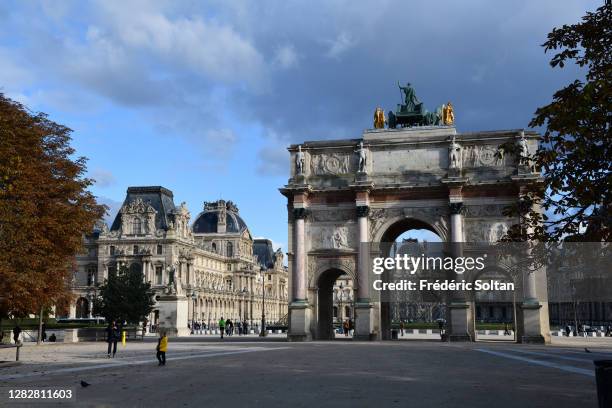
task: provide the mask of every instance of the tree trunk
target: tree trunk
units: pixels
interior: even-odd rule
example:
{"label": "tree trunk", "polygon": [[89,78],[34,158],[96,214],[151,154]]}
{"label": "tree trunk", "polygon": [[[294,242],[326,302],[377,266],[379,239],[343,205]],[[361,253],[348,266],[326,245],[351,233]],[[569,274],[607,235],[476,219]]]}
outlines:
{"label": "tree trunk", "polygon": [[38,332],[37,341],[37,345],[40,345],[41,343],[42,332],[43,314],[43,308],[41,305],[40,309],[39,320]]}

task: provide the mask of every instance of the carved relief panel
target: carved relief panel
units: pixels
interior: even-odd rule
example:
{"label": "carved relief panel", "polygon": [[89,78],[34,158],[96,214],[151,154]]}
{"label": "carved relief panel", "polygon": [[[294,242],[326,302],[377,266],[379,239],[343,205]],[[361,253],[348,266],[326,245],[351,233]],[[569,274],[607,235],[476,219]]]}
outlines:
{"label": "carved relief panel", "polygon": [[350,171],[351,156],[346,153],[325,153],[321,154],[315,154],[310,156],[310,166],[312,175],[335,175],[348,174]]}
{"label": "carved relief panel", "polygon": [[508,222],[499,220],[493,220],[489,221],[481,220],[465,220],[465,239],[469,242],[498,242],[508,231],[509,227]]}
{"label": "carved relief panel", "polygon": [[325,249],[342,249],[346,250],[356,248],[355,245],[356,240],[355,237],[354,225],[311,225],[309,228],[310,246],[310,250]]}
{"label": "carved relief panel", "polygon": [[503,167],[505,164],[505,157],[504,150],[498,146],[492,145],[466,145],[463,149],[462,159],[463,161],[463,167]]}

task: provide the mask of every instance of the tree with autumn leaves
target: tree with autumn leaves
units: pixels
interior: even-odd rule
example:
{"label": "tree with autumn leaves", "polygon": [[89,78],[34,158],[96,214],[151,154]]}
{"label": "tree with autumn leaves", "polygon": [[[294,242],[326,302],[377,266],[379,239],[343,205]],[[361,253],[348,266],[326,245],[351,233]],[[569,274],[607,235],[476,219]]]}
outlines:
{"label": "tree with autumn leaves", "polygon": [[519,241],[532,240],[543,242],[568,241],[595,242],[612,242],[612,51],[612,5],[608,1],[594,12],[588,12],[580,23],[554,28],[543,45],[546,52],[554,52],[550,64],[554,68],[563,68],[570,62],[584,69],[585,79],[577,79],[555,93],[548,105],[538,108],[529,126],[544,128],[540,146],[532,159],[537,168],[542,169],[542,180],[529,186],[521,202],[508,210],[508,215],[520,215],[522,222],[510,231],[509,240]]}
{"label": "tree with autumn leaves", "polygon": [[21,317],[31,314],[39,314],[42,309],[55,305],[67,304],[70,298],[75,256],[83,249],[83,235],[91,232],[96,221],[102,218],[106,210],[105,206],[97,204],[95,197],[87,189],[94,181],[85,177],[86,161],[84,157],[74,157],[75,151],[70,145],[72,130],[52,121],[43,113],[33,113],[20,103],[11,100],[0,93],[0,317]]}

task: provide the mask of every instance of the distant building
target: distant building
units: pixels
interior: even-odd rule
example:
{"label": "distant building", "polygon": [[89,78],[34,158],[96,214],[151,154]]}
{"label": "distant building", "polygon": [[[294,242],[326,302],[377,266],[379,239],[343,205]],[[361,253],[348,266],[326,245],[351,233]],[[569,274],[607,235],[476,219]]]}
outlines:
{"label": "distant building", "polygon": [[267,322],[275,322],[287,315],[287,272],[280,249],[274,251],[270,240],[253,238],[236,205],[230,201],[205,202],[203,210],[190,227],[190,213],[184,203],[175,207],[172,191],[158,187],[129,187],[124,202],[109,230],[105,223],[100,223],[92,235],[85,237],[85,253],[77,257],[73,288],[76,298],[70,309],[63,313],[75,318],[92,317],[92,302],[96,294],[96,287],[123,265],[142,272],[156,292],[156,306],[148,319],[150,326],[158,326],[160,317],[159,300],[165,295],[177,292],[188,306],[186,315],[178,318],[189,320],[172,324],[186,327],[187,323],[195,321],[214,327],[220,317],[229,318],[237,322],[247,320],[251,326],[261,323],[262,290],[265,286],[265,313]]}

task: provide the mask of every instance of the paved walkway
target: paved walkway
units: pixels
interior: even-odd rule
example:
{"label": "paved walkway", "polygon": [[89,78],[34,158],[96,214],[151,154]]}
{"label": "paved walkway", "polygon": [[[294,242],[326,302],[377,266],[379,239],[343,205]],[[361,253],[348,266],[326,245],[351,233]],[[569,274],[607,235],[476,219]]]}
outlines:
{"label": "paved walkway", "polygon": [[[302,407],[323,406],[369,407],[373,406],[458,407],[560,407],[595,406],[596,396],[592,360],[612,357],[612,341],[608,339],[558,339],[557,345],[547,346],[520,345],[497,342],[457,343],[425,342],[369,342],[337,341],[302,343],[289,343],[280,338],[233,337],[223,342],[211,338],[170,339],[167,367],[157,367],[154,339],[120,345],[116,359],[106,359],[106,343],[94,343],[30,345],[22,349],[23,365],[0,369],[0,389],[41,387],[72,388],[76,393],[78,406],[283,406]],[[85,389],[79,385],[81,379],[93,385]]]}

